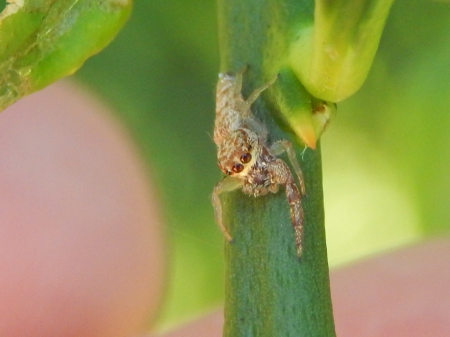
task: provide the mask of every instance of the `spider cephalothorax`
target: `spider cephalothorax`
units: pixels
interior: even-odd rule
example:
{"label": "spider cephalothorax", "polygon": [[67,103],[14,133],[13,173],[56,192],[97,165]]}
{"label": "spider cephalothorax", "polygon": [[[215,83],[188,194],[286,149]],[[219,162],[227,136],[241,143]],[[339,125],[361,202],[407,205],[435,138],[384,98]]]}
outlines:
{"label": "spider cephalothorax", "polygon": [[[284,185],[287,199],[290,206],[291,221],[294,229],[297,255],[302,255],[303,210],[301,204],[301,197],[305,192],[303,179],[301,170],[295,156],[295,153],[290,142],[286,140],[281,140],[268,145],[266,141],[267,131],[263,124],[252,115],[250,107],[263,90],[270,86],[272,82],[256,90],[245,101],[241,93],[243,71],[234,76],[229,74],[219,74],[216,96],[216,115],[214,133],[214,138],[218,151],[218,166],[227,176],[214,187],[212,199],[215,212],[216,221],[228,241],[233,240],[224,225],[222,218],[222,209],[219,194],[239,188],[246,194],[257,197],[265,194],[278,192],[280,185]],[[298,178],[300,185],[300,192],[297,186],[289,168],[284,161],[276,157],[276,156],[286,151]]]}
{"label": "spider cephalothorax", "polygon": [[258,136],[253,132],[247,129],[240,128],[230,133],[228,137],[224,140],[218,148],[218,165],[224,173],[230,176],[240,177],[245,176],[254,163],[259,154]]}

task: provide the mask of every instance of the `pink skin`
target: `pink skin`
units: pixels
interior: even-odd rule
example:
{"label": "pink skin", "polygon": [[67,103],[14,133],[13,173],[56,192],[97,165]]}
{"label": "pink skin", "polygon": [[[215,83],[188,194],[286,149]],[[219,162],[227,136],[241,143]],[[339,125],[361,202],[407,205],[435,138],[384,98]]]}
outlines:
{"label": "pink skin", "polygon": [[445,337],[450,336],[450,239],[441,239],[403,249],[389,254],[364,261],[332,273],[331,281],[336,323],[339,336],[381,337],[422,336]]}
{"label": "pink skin", "polygon": [[[126,135],[95,101],[67,84],[57,84],[16,104],[0,115],[0,336],[73,337],[157,336],[142,333],[147,329],[146,323],[156,316],[164,290],[165,268],[164,240],[156,198],[143,171],[143,167]],[[429,242],[361,262],[332,272],[331,284],[338,337],[448,337],[450,333],[450,239]],[[223,320],[221,311],[217,311],[161,337],[221,337]]]}
{"label": "pink skin", "polygon": [[69,337],[94,337],[129,336],[148,330],[148,323],[155,315],[160,302],[164,281],[164,259],[161,221],[155,196],[144,172],[144,167],[127,135],[115,120],[96,101],[65,83],[55,85],[20,101],[0,114],[0,336]]}
{"label": "pink skin", "polygon": [[[434,241],[408,248],[361,262],[335,271],[331,273],[331,285],[337,337],[352,337],[449,337],[450,330],[450,239]],[[163,335],[152,335],[147,337],[202,337],[221,336],[223,320],[220,310],[185,326],[177,331]]]}

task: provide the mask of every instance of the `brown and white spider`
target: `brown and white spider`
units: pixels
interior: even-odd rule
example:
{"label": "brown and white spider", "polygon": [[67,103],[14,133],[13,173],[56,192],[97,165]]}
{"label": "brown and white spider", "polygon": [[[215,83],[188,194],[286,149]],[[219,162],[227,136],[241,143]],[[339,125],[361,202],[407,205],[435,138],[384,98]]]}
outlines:
{"label": "brown and white spider", "polygon": [[[284,185],[287,200],[289,204],[291,220],[295,235],[295,242],[298,257],[302,256],[302,247],[304,215],[301,203],[301,198],[305,191],[303,176],[291,143],[286,140],[279,140],[270,145],[267,144],[267,129],[251,112],[250,107],[262,92],[275,82],[276,78],[269,83],[257,89],[245,100],[241,93],[244,69],[235,75],[220,73],[216,93],[216,114],[214,132],[214,141],[217,146],[218,166],[227,176],[215,186],[212,196],[216,222],[227,240],[231,242],[232,238],[225,227],[222,218],[222,207],[219,194],[240,188],[246,194],[256,197],[263,196],[270,192],[277,193],[280,185]],[[285,151],[299,180],[300,192],[287,164],[276,156],[281,154]]]}

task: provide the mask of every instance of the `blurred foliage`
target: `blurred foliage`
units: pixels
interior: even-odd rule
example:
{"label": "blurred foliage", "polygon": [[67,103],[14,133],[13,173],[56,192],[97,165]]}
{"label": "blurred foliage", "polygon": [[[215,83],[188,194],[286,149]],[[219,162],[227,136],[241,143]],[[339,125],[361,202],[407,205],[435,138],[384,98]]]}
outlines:
{"label": "blurred foliage", "polygon": [[[373,67],[363,88],[352,97],[338,105],[338,114],[322,139],[328,244],[331,266],[348,262],[364,256],[450,230],[450,176],[448,172],[450,165],[450,119],[448,99],[450,88],[450,8],[449,4],[418,0],[397,0],[392,9]],[[220,303],[223,295],[223,239],[214,222],[210,198],[211,190],[221,175],[216,167],[215,150],[211,137],[214,114],[213,94],[219,63],[218,57],[215,1],[210,0],[172,1],[157,0],[151,1],[137,0],[130,20],[118,37],[104,52],[88,61],[75,77],[100,94],[117,112],[134,136],[149,164],[149,171],[159,190],[161,203],[164,207],[171,251],[171,273],[166,302],[161,319],[165,324],[190,317]]]}
{"label": "blurred foliage", "polygon": [[[336,249],[340,244],[340,255],[349,255],[341,260],[331,260],[340,263],[383,249],[421,239],[427,236],[448,233],[450,229],[450,211],[447,205],[450,201],[450,180],[446,173],[450,165],[450,141],[447,130],[450,125],[450,115],[447,101],[450,88],[450,37],[448,33],[450,26],[450,5],[419,0],[413,1],[398,1],[394,5],[370,75],[364,86],[355,96],[339,105],[338,117],[335,124],[330,128],[337,138],[332,140],[325,135],[324,148],[328,145],[329,152],[323,150],[326,166],[324,175],[327,180],[327,169],[336,178],[337,172],[345,173],[355,172],[354,179],[349,178],[347,187],[341,187],[335,194],[335,201],[352,190],[365,190],[347,202],[347,210],[341,210],[341,215],[352,209],[354,213],[364,214],[365,223],[355,224],[339,215],[341,226],[339,230],[346,241],[337,242],[337,237],[329,238],[335,242]],[[337,158],[347,157],[350,150],[354,152],[344,163]],[[351,248],[348,252],[342,252],[347,242]],[[367,185],[358,178],[364,174]],[[336,220],[330,213],[330,226]],[[344,233],[348,228],[355,228],[349,233]],[[366,198],[365,203],[359,198]]]}
{"label": "blurred foliage", "polygon": [[200,309],[219,303],[223,295],[223,277],[222,236],[214,222],[210,196],[212,188],[220,177],[215,158],[215,147],[211,138],[214,113],[214,93],[218,64],[216,10],[214,1],[199,0],[174,2],[161,0],[151,1],[138,0],[134,4],[134,9],[128,23],[113,43],[100,55],[89,60],[77,75],[79,79],[91,86],[113,105],[136,138],[144,155],[148,159],[150,173],[160,192],[161,203],[164,207],[171,247],[171,276],[167,297],[167,303],[162,319],[169,320],[198,313]]}

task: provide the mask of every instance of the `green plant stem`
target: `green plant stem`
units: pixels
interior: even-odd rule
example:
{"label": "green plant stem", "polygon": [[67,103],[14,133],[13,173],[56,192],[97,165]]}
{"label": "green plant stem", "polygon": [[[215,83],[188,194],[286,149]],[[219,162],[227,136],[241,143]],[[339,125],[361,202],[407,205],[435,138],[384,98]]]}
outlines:
{"label": "green plant stem", "polygon": [[[303,148],[289,130],[283,131],[274,120],[276,102],[264,101],[268,96],[266,92],[255,104],[251,110],[268,126],[269,140],[286,139],[293,141],[305,179],[307,195],[302,200],[305,216],[303,258],[297,259],[293,231],[290,220],[289,206],[282,188],[279,193],[256,198],[245,195],[240,190],[222,196],[226,224],[234,239],[232,244],[226,243],[225,252],[226,275],[224,337],[330,337],[335,336],[331,304],[324,224],[324,218],[320,145],[314,150],[308,149],[302,157]],[[281,14],[283,10],[299,11],[297,17],[312,18],[311,1],[271,0],[219,0],[219,9],[221,61],[221,71],[237,71],[247,64],[251,67],[244,77],[244,97],[267,81],[277,62],[284,63],[281,59],[285,50],[283,41],[270,33],[284,25],[286,17]],[[272,48],[278,42],[278,57]]]}

